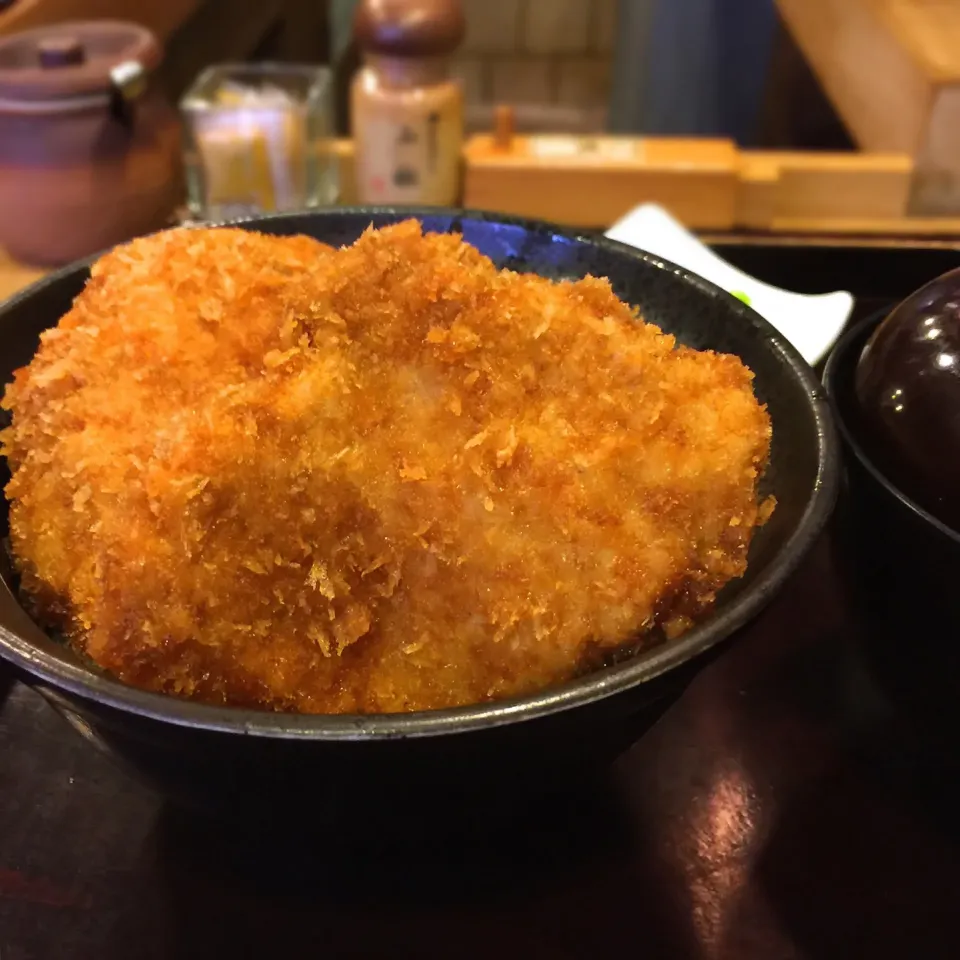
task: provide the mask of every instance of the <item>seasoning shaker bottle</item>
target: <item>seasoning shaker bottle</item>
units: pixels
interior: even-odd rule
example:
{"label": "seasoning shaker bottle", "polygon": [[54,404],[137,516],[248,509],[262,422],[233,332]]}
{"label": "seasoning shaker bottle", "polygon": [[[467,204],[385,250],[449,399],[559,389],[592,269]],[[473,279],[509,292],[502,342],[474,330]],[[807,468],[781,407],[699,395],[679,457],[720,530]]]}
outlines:
{"label": "seasoning shaker bottle", "polygon": [[355,36],[364,56],[364,64],[354,77],[351,93],[351,117],[354,142],[358,198],[362,203],[397,203],[447,206],[456,204],[460,193],[464,106],[460,83],[448,75],[448,60],[463,38],[465,25],[459,0],[361,0],[355,19]]}

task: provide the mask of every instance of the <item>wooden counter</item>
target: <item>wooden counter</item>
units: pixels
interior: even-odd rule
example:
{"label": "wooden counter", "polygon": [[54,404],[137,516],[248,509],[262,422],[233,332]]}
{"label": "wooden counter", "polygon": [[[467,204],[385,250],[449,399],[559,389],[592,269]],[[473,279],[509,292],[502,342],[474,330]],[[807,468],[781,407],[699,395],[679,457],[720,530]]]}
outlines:
{"label": "wooden counter", "polygon": [[[636,206],[650,201],[666,207],[691,229],[716,235],[751,234],[766,243],[786,235],[816,238],[938,238],[960,243],[960,217],[908,216],[910,192],[917,164],[905,153],[857,152],[842,153],[740,150],[729,140],[650,138],[632,140],[604,137],[511,137],[505,145],[487,135],[470,137],[465,145],[463,206],[549,220],[568,226],[595,229],[609,226]],[[14,263],[0,251],[0,301],[40,277],[46,271]],[[356,204],[352,142],[340,139],[330,146],[339,169],[342,204]]]}

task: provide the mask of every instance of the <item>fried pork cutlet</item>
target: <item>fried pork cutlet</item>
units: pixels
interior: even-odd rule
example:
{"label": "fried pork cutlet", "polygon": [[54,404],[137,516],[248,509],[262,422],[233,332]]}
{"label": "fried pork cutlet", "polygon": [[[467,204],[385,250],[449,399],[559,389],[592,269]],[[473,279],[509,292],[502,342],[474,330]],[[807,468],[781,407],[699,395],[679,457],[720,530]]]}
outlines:
{"label": "fried pork cutlet", "polygon": [[274,238],[232,229],[180,229],[137,240],[101,258],[84,292],[5,392],[14,421],[1,437],[10,464],[11,538],[25,594],[36,615],[108,671],[130,684],[205,701],[309,712],[391,712],[471,703],[528,692],[573,676],[588,660],[658,628],[672,638],[710,606],[720,586],[744,573],[751,534],[762,519],[756,484],[768,458],[771,422],[752,392],[750,372],[738,358],[681,347],[618,300],[602,278],[560,283],[501,270],[455,235],[426,235],[414,221],[368,232],[351,247],[333,251],[307,238]]}

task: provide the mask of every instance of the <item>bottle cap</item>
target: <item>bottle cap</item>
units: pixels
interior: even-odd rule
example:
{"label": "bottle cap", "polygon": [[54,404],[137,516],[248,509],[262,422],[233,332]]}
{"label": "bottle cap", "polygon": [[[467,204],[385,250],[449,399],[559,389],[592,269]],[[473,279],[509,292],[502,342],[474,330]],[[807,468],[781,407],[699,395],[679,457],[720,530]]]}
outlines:
{"label": "bottle cap", "polygon": [[360,46],[366,51],[390,56],[405,57],[440,56],[453,52],[462,40],[465,32],[465,21],[459,0],[362,0],[357,10],[354,22],[355,35]]}

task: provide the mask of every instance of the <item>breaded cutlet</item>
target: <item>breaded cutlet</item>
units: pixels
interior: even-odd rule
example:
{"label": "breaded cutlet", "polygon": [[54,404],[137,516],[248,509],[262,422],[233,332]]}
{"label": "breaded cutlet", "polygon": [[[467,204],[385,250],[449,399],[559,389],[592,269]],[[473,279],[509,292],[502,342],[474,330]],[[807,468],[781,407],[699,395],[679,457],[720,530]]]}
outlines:
{"label": "breaded cutlet", "polygon": [[659,632],[674,638],[710,607],[720,587],[744,573],[751,536],[770,508],[758,501],[758,480],[767,462],[772,425],[752,390],[752,374],[737,357],[687,349],[619,301],[603,278],[564,283],[501,270],[456,235],[424,235],[417,221],[366,232],[353,246],[335,251],[307,238],[275,238],[235,229],[177,229],[131,242],[98,260],[86,288],[5,393],[13,424],[1,436],[10,467],[11,539],[24,594],[36,615],[109,672],[133,685],[215,703],[309,712],[393,712],[467,704],[521,694],[564,681],[603,654]]}

